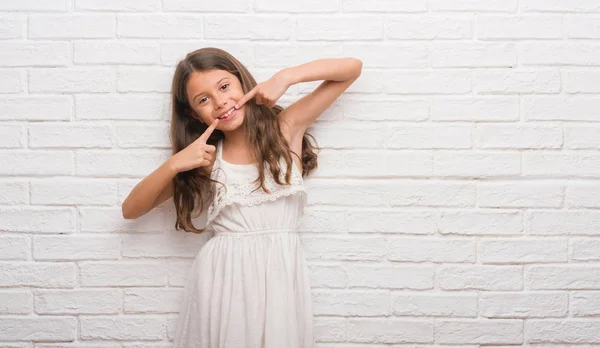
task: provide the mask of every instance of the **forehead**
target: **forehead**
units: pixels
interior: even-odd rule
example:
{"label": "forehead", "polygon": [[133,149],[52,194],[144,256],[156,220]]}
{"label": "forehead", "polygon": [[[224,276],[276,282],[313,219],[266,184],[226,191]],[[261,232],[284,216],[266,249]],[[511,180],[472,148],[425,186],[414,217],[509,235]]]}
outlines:
{"label": "forehead", "polygon": [[236,79],[236,76],[224,70],[207,70],[205,71],[195,71],[191,74],[187,84],[187,88],[190,96],[194,96],[199,93],[207,92],[209,90],[218,88],[217,84],[221,79],[225,78]]}

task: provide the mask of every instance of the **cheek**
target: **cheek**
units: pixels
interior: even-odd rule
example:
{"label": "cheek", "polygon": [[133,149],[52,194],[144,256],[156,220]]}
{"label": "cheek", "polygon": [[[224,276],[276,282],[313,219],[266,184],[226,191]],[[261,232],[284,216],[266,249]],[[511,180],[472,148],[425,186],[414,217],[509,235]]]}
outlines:
{"label": "cheek", "polygon": [[237,88],[232,92],[232,96],[236,99],[241,99],[244,95],[243,88],[242,90],[241,86]]}
{"label": "cheek", "polygon": [[201,120],[205,120],[204,119],[208,113],[204,109],[203,107],[196,106],[195,105],[193,109],[196,115],[196,117],[200,118]]}

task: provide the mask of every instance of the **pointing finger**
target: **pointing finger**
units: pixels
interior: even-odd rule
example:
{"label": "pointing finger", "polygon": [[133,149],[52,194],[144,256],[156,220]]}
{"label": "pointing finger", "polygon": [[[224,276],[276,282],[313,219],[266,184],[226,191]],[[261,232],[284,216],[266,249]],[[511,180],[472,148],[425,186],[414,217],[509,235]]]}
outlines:
{"label": "pointing finger", "polygon": [[219,119],[215,119],[213,122],[207,129],[199,138],[199,139],[203,139],[200,141],[206,142],[218,124],[219,123]]}
{"label": "pointing finger", "polygon": [[244,104],[255,96],[258,89],[258,84],[257,86],[253,88],[250,92],[245,95],[236,103],[235,108],[237,109],[241,108]]}

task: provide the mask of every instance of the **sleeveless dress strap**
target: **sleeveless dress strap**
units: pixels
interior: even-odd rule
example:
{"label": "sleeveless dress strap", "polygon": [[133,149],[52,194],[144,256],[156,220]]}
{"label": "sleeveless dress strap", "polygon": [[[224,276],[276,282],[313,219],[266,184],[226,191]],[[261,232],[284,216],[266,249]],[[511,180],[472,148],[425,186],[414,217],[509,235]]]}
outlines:
{"label": "sleeveless dress strap", "polygon": [[[301,193],[303,201],[302,206],[306,206],[307,200],[307,192],[301,172],[292,161],[292,167],[290,185],[280,185],[276,183],[269,169],[265,168],[265,178],[264,185],[271,193],[265,192],[258,184],[253,182],[257,177],[258,170],[256,168],[256,164],[240,165],[241,166],[255,169],[249,179],[242,181],[237,181],[227,182],[226,176],[222,175],[228,165],[237,165],[227,163],[223,166],[222,151],[222,144],[223,140],[218,140],[215,163],[211,177],[225,184],[225,188],[220,184],[215,184],[215,198],[208,207],[207,212],[207,221],[206,226],[209,226],[223,208],[230,204],[237,203],[247,206],[253,206],[268,201],[273,201],[281,197]],[[280,176],[281,182],[285,182],[286,163],[281,157],[280,164],[281,171]]]}

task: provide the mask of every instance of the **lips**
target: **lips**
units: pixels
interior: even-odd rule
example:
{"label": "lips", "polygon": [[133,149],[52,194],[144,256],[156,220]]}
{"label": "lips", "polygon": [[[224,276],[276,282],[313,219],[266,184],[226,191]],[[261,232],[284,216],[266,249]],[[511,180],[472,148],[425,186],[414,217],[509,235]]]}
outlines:
{"label": "lips", "polygon": [[219,119],[221,123],[228,122],[234,118],[235,117],[236,117],[238,110],[233,109],[230,113],[223,114],[228,116],[224,118],[219,118]]}
{"label": "lips", "polygon": [[225,118],[223,117],[231,111],[234,110],[234,107],[231,108],[221,114],[218,118],[220,119]]}

